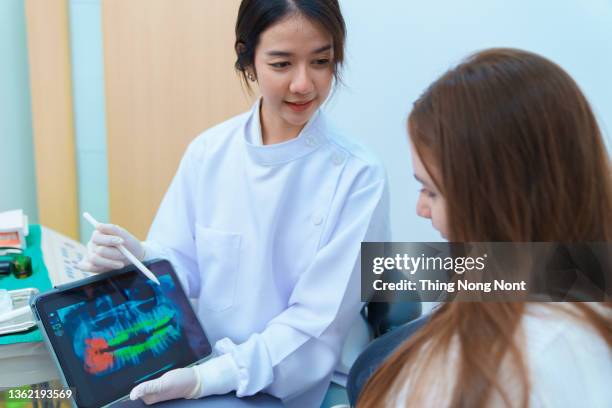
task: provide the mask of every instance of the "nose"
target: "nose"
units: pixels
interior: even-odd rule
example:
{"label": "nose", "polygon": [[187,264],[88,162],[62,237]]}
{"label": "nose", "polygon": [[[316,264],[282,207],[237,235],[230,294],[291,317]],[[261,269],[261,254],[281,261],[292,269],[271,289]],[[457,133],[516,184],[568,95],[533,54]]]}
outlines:
{"label": "nose", "polygon": [[431,209],[424,196],[420,195],[417,202],[416,209],[417,215],[424,218],[430,219],[431,217]]}
{"label": "nose", "polygon": [[290,92],[297,94],[305,95],[311,93],[314,89],[314,84],[311,76],[309,72],[307,67],[299,67],[295,72],[290,85]]}

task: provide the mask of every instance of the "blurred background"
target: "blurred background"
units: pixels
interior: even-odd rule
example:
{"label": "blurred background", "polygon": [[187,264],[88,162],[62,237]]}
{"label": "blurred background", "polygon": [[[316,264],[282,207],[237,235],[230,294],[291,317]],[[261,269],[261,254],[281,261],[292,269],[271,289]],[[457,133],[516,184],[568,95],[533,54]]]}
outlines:
{"label": "blurred background", "polygon": [[[143,240],[161,199],[190,140],[209,127],[247,109],[254,100],[244,92],[234,71],[233,29],[240,0],[0,0],[0,150],[4,173],[0,211],[23,207],[32,222],[42,224],[85,243],[91,229],[78,215],[87,210],[100,220],[120,224]],[[517,47],[537,52],[559,63],[575,78],[591,103],[605,135],[609,152],[612,115],[612,0],[514,0],[429,1],[383,0],[376,2],[340,0],[348,29],[347,60],[342,83],[325,108],[340,127],[347,129],[352,136],[365,142],[385,163],[390,181],[394,241],[436,241],[440,239],[427,220],[419,219],[414,212],[419,186],[413,178],[404,121],[414,101],[431,81],[469,54],[487,47]]]}

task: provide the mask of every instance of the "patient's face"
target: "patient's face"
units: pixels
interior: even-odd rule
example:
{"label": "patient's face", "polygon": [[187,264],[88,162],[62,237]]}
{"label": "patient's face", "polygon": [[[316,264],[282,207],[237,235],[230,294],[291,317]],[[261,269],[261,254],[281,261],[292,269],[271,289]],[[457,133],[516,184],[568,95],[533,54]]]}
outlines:
{"label": "patient's face", "polygon": [[[446,201],[444,197],[437,189],[433,180],[423,164],[422,160],[413,145],[411,143],[411,148],[413,171],[415,177],[422,187],[419,193],[416,210],[418,215],[425,218],[430,219],[434,228],[439,231],[443,238],[448,239],[448,233],[446,207]],[[429,168],[433,169],[435,167],[428,164]]]}

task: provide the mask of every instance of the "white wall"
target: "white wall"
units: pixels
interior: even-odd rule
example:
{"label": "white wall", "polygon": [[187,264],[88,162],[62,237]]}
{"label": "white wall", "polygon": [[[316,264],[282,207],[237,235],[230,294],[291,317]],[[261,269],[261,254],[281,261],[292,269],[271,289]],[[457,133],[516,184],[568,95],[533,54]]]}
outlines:
{"label": "white wall", "polygon": [[558,63],[574,77],[590,101],[606,135],[612,123],[612,0],[495,0],[449,1],[382,0],[375,2],[355,0],[340,0],[348,29],[348,60],[344,76],[346,87],[338,91],[328,107],[340,125],[364,141],[386,163],[391,187],[394,241],[436,241],[440,239],[427,220],[420,219],[414,214],[419,185],[413,180],[405,125],[405,120],[413,102],[428,85],[447,69],[475,50],[500,46],[521,48],[539,53]]}

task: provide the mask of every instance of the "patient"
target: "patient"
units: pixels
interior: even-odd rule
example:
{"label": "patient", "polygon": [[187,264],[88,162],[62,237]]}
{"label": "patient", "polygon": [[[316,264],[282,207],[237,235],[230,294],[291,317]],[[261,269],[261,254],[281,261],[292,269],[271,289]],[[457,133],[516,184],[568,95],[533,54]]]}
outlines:
{"label": "patient", "polygon": [[[511,241],[517,242],[548,241],[563,242],[612,241],[612,186],[610,160],[606,152],[601,133],[587,101],[571,77],[554,63],[538,55],[514,49],[490,49],[475,54],[434,82],[416,102],[408,120],[408,130],[411,142],[414,174],[422,185],[417,207],[418,215],[430,219],[434,228],[450,241],[460,242]],[[473,407],[492,406],[515,407],[609,407],[612,401],[612,309],[611,303],[558,303],[448,302],[439,307],[424,326],[400,345],[372,376],[359,397],[358,407]],[[612,271],[605,271],[609,283]]]}

